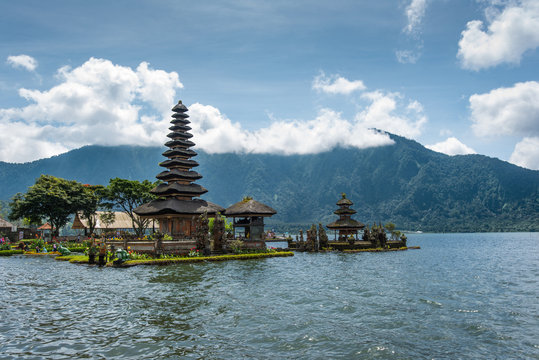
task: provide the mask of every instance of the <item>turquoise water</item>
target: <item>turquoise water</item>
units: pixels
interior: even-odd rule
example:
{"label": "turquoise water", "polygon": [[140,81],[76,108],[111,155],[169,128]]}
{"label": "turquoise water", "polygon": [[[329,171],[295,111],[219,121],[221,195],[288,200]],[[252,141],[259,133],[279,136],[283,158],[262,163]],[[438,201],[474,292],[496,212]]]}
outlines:
{"label": "turquoise water", "polygon": [[373,359],[454,359],[458,358],[539,359],[539,233],[501,233],[497,234],[418,234],[409,236],[409,245],[419,245],[422,249],[391,253],[323,254],[297,253],[294,257],[257,260],[119,269],[79,266],[43,257],[20,257],[0,258],[0,359],[71,358],[121,359],[133,358],[171,359],[182,358],[226,359],[273,359],[277,358],[324,359],[330,358]]}

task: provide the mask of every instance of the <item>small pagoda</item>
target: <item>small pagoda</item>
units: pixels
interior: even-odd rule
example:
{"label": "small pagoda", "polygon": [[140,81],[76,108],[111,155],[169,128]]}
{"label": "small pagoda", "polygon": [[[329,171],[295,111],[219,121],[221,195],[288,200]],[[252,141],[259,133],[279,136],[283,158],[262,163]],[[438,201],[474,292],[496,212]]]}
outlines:
{"label": "small pagoda", "polygon": [[362,223],[357,221],[350,217],[357,212],[349,206],[353,205],[352,201],[346,198],[346,193],[341,193],[342,198],[336,203],[340,208],[333,212],[340,218],[336,221],[327,225],[327,228],[335,231],[335,240],[337,240],[337,231],[338,233],[338,241],[344,241],[348,240],[350,236],[353,236],[355,240],[358,240],[358,231],[366,226]]}
{"label": "small pagoda", "polygon": [[136,214],[144,218],[150,218],[159,220],[160,232],[168,234],[175,238],[190,238],[195,235],[196,227],[196,221],[195,216],[206,213],[210,216],[214,216],[218,213],[224,211],[222,207],[213,203],[197,198],[209,190],[193,182],[202,178],[200,174],[190,169],[200,165],[195,161],[190,159],[198,154],[191,148],[196,144],[189,140],[193,136],[190,132],[188,109],[180,100],[172,109],[173,113],[170,128],[170,132],[167,136],[171,139],[164,144],[169,148],[162,155],[169,159],[158,164],[167,169],[156,176],[162,183],[150,191],[160,198],[142,205],[134,210]]}

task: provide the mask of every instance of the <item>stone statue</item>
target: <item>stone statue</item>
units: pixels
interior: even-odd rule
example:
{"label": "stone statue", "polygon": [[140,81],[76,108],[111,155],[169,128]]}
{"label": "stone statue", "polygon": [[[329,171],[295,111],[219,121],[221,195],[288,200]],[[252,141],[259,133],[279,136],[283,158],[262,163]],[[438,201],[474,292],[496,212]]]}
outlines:
{"label": "stone statue", "polygon": [[209,230],[207,213],[205,212],[199,216],[196,220],[196,235],[195,233],[196,241],[196,248],[205,256],[211,255],[210,243],[210,239],[208,234]]}
{"label": "stone statue", "polygon": [[225,225],[225,223],[222,217],[218,214],[215,218],[214,220],[213,231],[213,247],[214,251],[220,252],[224,251],[224,249],[223,245],[226,240]]}
{"label": "stone statue", "polygon": [[317,233],[316,227],[313,223],[311,227],[307,232],[307,239],[306,250],[309,251],[313,251],[317,252],[319,249],[319,247]]}
{"label": "stone statue", "polygon": [[154,239],[154,254],[158,257],[162,255],[163,253],[163,242],[164,234],[160,232],[156,232],[152,235],[152,239]]}
{"label": "stone statue", "polygon": [[303,230],[300,230],[299,239],[298,243],[297,241],[296,249],[299,251],[305,251],[305,244],[303,234]]}
{"label": "stone statue", "polygon": [[319,228],[318,232],[319,244],[319,248],[321,249],[328,248],[329,246],[329,242],[328,237],[324,228],[320,222],[318,228]]}

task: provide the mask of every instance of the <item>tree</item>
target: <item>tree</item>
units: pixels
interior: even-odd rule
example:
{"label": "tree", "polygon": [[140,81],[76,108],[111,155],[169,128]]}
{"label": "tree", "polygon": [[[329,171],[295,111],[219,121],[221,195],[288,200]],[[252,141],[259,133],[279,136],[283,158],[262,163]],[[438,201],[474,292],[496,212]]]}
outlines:
{"label": "tree", "polygon": [[115,178],[109,180],[109,185],[104,189],[103,194],[104,199],[108,200],[110,206],[119,208],[120,209],[129,216],[132,221],[132,225],[135,232],[138,237],[142,237],[149,225],[151,220],[142,218],[136,215],[133,211],[136,208],[152,200],[158,198],[150,192],[159,182],[153,183],[147,180],[141,182],[134,180]]}
{"label": "tree", "polygon": [[100,219],[101,221],[104,225],[106,230],[108,231],[109,226],[113,224],[115,220],[115,213],[109,210],[100,214]]}
{"label": "tree", "polygon": [[70,181],[49,175],[42,175],[36,181],[34,185],[30,186],[26,194],[18,193],[13,197],[10,205],[11,209],[10,220],[15,220],[23,218],[27,218],[31,223],[40,223],[44,218],[49,222],[52,228],[53,235],[59,236],[59,229],[67,223],[71,215],[84,208],[87,204],[86,193],[82,184],[75,181]]}
{"label": "tree", "polygon": [[97,223],[97,215],[96,213],[101,204],[103,200],[104,186],[100,185],[83,185],[84,196],[82,200],[81,207],[80,211],[83,218],[87,220],[88,226],[89,234],[93,234]]}
{"label": "tree", "polygon": [[389,232],[391,236],[391,240],[397,240],[400,235],[400,231],[395,231],[396,225],[390,222],[389,222],[384,225],[384,226],[387,231],[389,231]]}
{"label": "tree", "polygon": [[7,201],[0,200],[0,217],[6,219],[4,218],[8,218],[9,214],[9,205]]}

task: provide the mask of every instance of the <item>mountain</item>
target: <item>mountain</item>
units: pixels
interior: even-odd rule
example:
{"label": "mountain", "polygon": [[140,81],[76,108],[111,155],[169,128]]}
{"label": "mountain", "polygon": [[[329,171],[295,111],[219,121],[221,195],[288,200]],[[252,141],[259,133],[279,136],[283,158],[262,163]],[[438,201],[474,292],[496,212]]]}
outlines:
{"label": "mountain", "polygon": [[[443,232],[462,231],[539,231],[539,171],[525,169],[497,159],[479,155],[449,156],[429,150],[418,143],[392,134],[394,145],[366,149],[338,148],[328,152],[306,155],[236,154],[208,154],[200,151],[196,159],[201,164],[196,170],[205,177],[197,182],[210,191],[202,197],[226,207],[249,195],[275,208],[279,213],[270,220],[273,227],[290,229],[316,222],[328,223],[337,217],[333,213],[341,193],[345,192],[357,211],[356,219],[366,223],[392,221],[399,229]],[[111,177],[155,181],[155,175],[162,170],[157,164],[165,159],[161,154],[165,148],[151,147],[121,146],[115,147],[87,146],[58,156],[23,164],[0,163],[0,199],[7,200],[17,192],[24,192],[42,173],[86,183],[106,185]]]}

